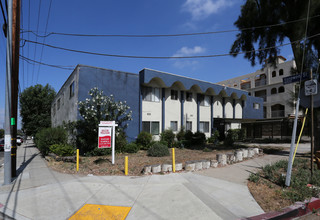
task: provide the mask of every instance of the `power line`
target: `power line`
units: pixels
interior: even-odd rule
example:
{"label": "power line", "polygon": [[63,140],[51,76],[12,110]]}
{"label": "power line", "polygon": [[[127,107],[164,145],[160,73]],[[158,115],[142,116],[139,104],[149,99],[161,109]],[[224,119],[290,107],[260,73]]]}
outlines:
{"label": "power line", "polygon": [[[47,19],[45,29],[45,33],[47,33],[47,30],[49,21],[51,8],[52,2],[52,0],[50,0],[50,2],[49,6]],[[40,62],[42,62],[43,52],[44,46],[42,45],[40,58]],[[40,71],[41,66],[40,64],[38,70],[37,74],[36,83],[38,82],[39,73]],[[45,39],[47,38],[43,38],[43,42],[41,43],[45,43]]]}
{"label": "power line", "polygon": [[[40,0],[39,4],[38,13],[38,18],[37,27],[37,31],[38,33],[40,18],[41,4],[42,1]],[[37,45],[35,45],[34,52],[34,60],[36,59],[36,55]],[[33,66],[32,77],[32,85],[33,83],[34,70],[35,66]],[[36,40],[37,42],[37,38],[38,38],[36,35]]]}
{"label": "power line", "polygon": [[[130,34],[88,34],[70,33],[54,32],[46,33],[43,35],[38,34],[38,30],[37,32],[30,30],[23,30],[21,31],[30,33],[34,34],[37,37],[45,38],[50,36],[53,35],[72,36],[85,37],[128,37],[137,38],[158,37],[180,37],[184,36],[205,35],[217,34],[233,32],[247,31],[256,29],[269,28],[295,23],[305,21],[306,17],[301,19],[293,20],[292,21],[284,22],[276,24],[260,26],[255,27],[251,27],[240,29],[223,30],[219,31],[202,32],[190,33],[166,34],[144,34],[140,35]],[[319,17],[320,17],[320,15],[316,15],[308,19]]]}
{"label": "power line", "polygon": [[63,69],[69,70],[73,70],[74,68],[74,66],[65,66],[57,65],[49,64],[41,62],[36,61],[29,58],[25,57],[21,55],[20,54],[20,58],[28,63],[32,65],[38,64],[52,67]]}
{"label": "power line", "polygon": [[[66,48],[52,45],[40,43],[35,41],[28,40],[22,39],[30,43],[42,45],[52,48],[66,51],[80,53],[94,55],[112,57],[126,58],[149,59],[180,59],[201,58],[209,58],[226,56],[249,53],[261,51],[271,49],[293,44],[302,41],[300,40],[299,40],[288,43],[270,47],[257,49],[258,50],[245,51],[236,53],[216,54],[209,55],[189,56],[139,56],[129,55],[111,54],[101,53],[86,51],[79,50]],[[320,35],[320,33],[317,34],[304,39],[307,39],[312,38]]]}

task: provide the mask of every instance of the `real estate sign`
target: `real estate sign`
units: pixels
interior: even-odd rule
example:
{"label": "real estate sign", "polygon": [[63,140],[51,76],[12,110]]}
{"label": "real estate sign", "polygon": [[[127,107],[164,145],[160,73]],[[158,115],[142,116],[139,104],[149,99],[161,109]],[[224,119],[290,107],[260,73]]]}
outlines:
{"label": "real estate sign", "polygon": [[99,127],[99,131],[98,148],[111,148],[111,145],[112,141],[111,143],[112,128],[110,127]]}

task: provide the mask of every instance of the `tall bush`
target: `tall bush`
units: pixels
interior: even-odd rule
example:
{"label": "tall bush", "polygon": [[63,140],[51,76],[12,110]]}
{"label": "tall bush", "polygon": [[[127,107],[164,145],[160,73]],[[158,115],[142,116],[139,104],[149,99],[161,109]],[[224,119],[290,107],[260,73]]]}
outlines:
{"label": "tall bush", "polygon": [[148,156],[157,157],[169,156],[170,155],[168,147],[158,142],[155,143],[149,148],[148,152]]}
{"label": "tall bush", "polygon": [[138,135],[138,136],[136,140],[136,144],[140,147],[140,149],[144,150],[148,150],[150,148],[152,140],[152,135],[150,133],[143,131]]}
{"label": "tall bush", "polygon": [[192,140],[193,145],[200,146],[204,145],[206,142],[206,138],[205,134],[199,131],[198,131],[194,133],[193,138],[193,142]]}
{"label": "tall bush", "polygon": [[227,135],[225,139],[224,144],[227,146],[233,146],[234,143],[237,139],[238,141],[238,129],[230,129],[227,131]]}
{"label": "tall bush", "polygon": [[174,143],[175,135],[172,130],[168,129],[169,130],[164,130],[160,135],[160,139],[161,141],[165,141],[168,145],[168,147],[172,147]]}
{"label": "tall bush", "polygon": [[67,133],[64,129],[60,127],[55,127],[57,128],[45,128],[41,130],[36,134],[35,141],[36,146],[42,154],[44,156],[45,156],[49,153],[50,149],[50,146],[56,144],[66,144],[67,142]]}

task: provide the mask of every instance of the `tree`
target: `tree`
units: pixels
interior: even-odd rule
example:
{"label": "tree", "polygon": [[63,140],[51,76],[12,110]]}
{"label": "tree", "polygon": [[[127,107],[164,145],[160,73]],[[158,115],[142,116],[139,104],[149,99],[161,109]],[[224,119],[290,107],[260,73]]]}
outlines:
{"label": "tree", "polygon": [[36,133],[42,129],[45,128],[51,127],[51,104],[56,94],[55,90],[48,84],[45,86],[38,84],[25,89],[20,95],[20,114],[22,118],[22,128],[25,132],[26,135],[31,136],[35,136]]}
{"label": "tree", "polygon": [[124,132],[128,125],[127,122],[132,120],[132,111],[128,110],[131,108],[126,104],[126,101],[115,101],[113,95],[107,96],[103,95],[103,91],[100,91],[96,86],[89,91],[91,98],[87,98],[87,99],[78,103],[79,112],[83,120],[79,120],[77,124],[78,136],[78,143],[81,148],[81,152],[84,153],[92,151],[97,148],[98,128],[98,124],[102,121],[114,121],[118,124],[117,131],[118,134]]}
{"label": "tree", "polygon": [[[302,57],[306,26],[306,20],[309,1],[305,0],[247,0],[242,7],[240,16],[234,24],[239,28],[240,32],[237,36],[235,41],[232,46],[230,52],[237,56],[238,53],[247,51],[244,57],[250,61],[252,65],[256,65],[256,58],[261,65],[267,58],[273,63],[280,52],[280,48],[275,47],[283,43],[285,39],[289,39],[293,53],[297,66],[297,70],[300,72],[302,64]],[[306,45],[306,50],[304,63],[304,67],[312,68],[314,64],[318,64],[320,45],[320,35],[316,35],[320,33],[320,18],[318,15],[320,11],[320,1],[316,0],[310,0],[310,7]]]}
{"label": "tree", "polygon": [[4,136],[4,129],[0,129],[0,138],[3,138]]}

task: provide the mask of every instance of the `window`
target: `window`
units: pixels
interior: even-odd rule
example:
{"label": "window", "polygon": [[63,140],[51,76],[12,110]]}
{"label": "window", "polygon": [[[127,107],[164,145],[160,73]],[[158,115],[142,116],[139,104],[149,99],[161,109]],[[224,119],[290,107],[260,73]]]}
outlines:
{"label": "window", "polygon": [[191,102],[192,102],[192,98],[193,98],[192,92],[186,92],[186,101]]}
{"label": "window", "polygon": [[284,74],[284,72],[282,68],[281,70],[280,68],[279,73],[280,76]]}
{"label": "window", "polygon": [[74,83],[75,85],[74,81],[73,81],[70,86],[69,89],[70,93],[69,91],[70,97],[71,99],[74,95],[74,88],[75,90],[74,85],[75,87]]}
{"label": "window", "polygon": [[271,94],[277,94],[277,89],[276,88],[272,88],[271,90]]}
{"label": "window", "polygon": [[54,104],[53,107],[53,115],[57,114],[56,113],[56,104]]}
{"label": "window", "polygon": [[178,91],[176,90],[171,90],[171,100],[178,100]]}
{"label": "window", "polygon": [[178,125],[177,121],[171,121],[170,123],[170,127],[172,131],[177,131],[178,129],[177,123]]}
{"label": "window", "polygon": [[278,88],[278,93],[284,93],[285,91],[284,87],[282,86]]}
{"label": "window", "polygon": [[153,135],[159,135],[159,122],[157,121],[143,121],[142,124],[142,131],[148,132],[149,133]]}
{"label": "window", "polygon": [[186,124],[186,131],[192,131],[192,121],[187,121]]}
{"label": "window", "polygon": [[60,108],[60,97],[57,102],[57,110],[61,109]]}
{"label": "window", "polygon": [[208,133],[209,131],[209,122],[200,122],[199,126],[200,125],[199,131],[204,133]]}
{"label": "window", "polygon": [[253,108],[256,109],[260,109],[260,104],[258,103],[253,103]]}
{"label": "window", "polygon": [[276,77],[276,71],[273,71],[272,73],[272,77]]}
{"label": "window", "polygon": [[210,106],[210,96],[201,95],[199,96],[200,100],[200,106]]}
{"label": "window", "polygon": [[64,94],[63,92],[61,98],[62,103],[62,107],[64,104]]}
{"label": "window", "polygon": [[160,89],[158,88],[146,87],[142,87],[142,99],[145,101],[159,102],[160,100]]}

